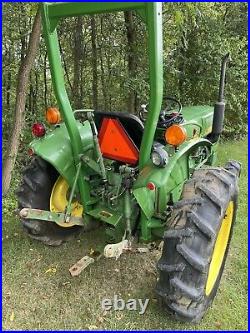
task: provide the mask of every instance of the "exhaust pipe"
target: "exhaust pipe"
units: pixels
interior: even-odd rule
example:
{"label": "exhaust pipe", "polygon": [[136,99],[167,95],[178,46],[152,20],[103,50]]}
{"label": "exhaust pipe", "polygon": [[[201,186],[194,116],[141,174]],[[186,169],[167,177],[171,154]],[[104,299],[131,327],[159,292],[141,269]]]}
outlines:
{"label": "exhaust pipe", "polygon": [[225,106],[224,95],[225,83],[226,67],[227,63],[230,59],[230,54],[228,53],[222,58],[221,69],[220,79],[219,90],[218,101],[215,103],[214,108],[214,114],[213,118],[212,131],[209,138],[211,142],[215,143],[216,142],[217,142],[223,129],[224,116]]}

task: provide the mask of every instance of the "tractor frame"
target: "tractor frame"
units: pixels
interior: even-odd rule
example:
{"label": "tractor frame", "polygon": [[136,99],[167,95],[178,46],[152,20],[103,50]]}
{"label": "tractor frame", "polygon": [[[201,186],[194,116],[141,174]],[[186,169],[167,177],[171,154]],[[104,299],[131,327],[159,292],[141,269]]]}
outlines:
{"label": "tractor frame", "polygon": [[[31,209],[23,211],[21,216],[30,219],[40,219],[56,223],[60,225],[88,225],[93,217],[116,228],[114,239],[119,240],[129,225],[130,232],[137,225],[140,231],[140,240],[146,243],[162,236],[166,227],[166,219],[170,213],[168,204],[178,201],[182,192],[183,185],[196,169],[205,164],[212,165],[215,161],[217,141],[208,139],[212,129],[214,110],[209,106],[192,107],[184,108],[183,112],[186,116],[183,126],[190,138],[179,147],[166,146],[170,160],[165,168],[158,168],[152,164],[150,157],[155,138],[164,135],[157,125],[162,104],[163,92],[163,64],[162,41],[162,4],[157,2],[84,2],[80,3],[43,3],[41,7],[43,32],[47,48],[53,86],[56,97],[64,123],[43,138],[33,140],[30,145],[35,154],[52,165],[62,177],[66,179],[71,189],[68,206],[65,212],[56,213]],[[100,148],[98,144],[97,133],[94,120],[94,110],[85,109],[73,111],[66,91],[57,33],[56,29],[61,19],[68,17],[89,14],[96,14],[128,10],[134,10],[147,26],[150,90],[149,109],[142,138],[139,154],[138,171],[136,179],[131,188],[125,194],[118,213],[106,211],[103,203],[98,207],[98,199],[91,196],[91,188],[89,182],[89,169],[94,170],[105,181],[107,177]],[[77,192],[80,196],[80,201],[84,208],[84,213],[81,219],[71,216],[72,200]],[[134,171],[127,166],[120,178],[131,178]],[[87,119],[83,126],[74,116],[80,112],[84,113]],[[137,218],[133,220],[133,214],[136,204],[140,207],[140,212]],[[205,152],[203,158],[198,157],[199,151]],[[149,183],[155,184],[153,189],[147,188]],[[95,154],[88,154],[92,149]]]}

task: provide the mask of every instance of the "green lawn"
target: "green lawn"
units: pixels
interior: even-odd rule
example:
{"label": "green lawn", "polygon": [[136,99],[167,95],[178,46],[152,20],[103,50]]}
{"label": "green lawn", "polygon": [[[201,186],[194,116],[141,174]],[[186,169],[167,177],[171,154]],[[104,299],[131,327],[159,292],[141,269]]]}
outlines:
{"label": "green lawn", "polygon": [[[247,140],[222,144],[219,151],[219,164],[223,163],[230,159],[236,159],[242,162],[242,170],[240,182],[240,192],[238,218],[225,270],[219,290],[212,307],[199,325],[181,324],[174,321],[159,308],[154,296],[154,288],[156,281],[155,263],[156,259],[154,253],[144,254],[131,254],[123,255],[119,260],[103,259],[88,268],[78,278],[72,278],[68,271],[69,267],[86,254],[102,237],[100,230],[94,233],[86,234],[57,248],[46,247],[35,241],[30,240],[21,230],[18,219],[12,212],[14,204],[12,197],[4,199],[3,234],[3,329],[12,330],[58,330],[66,329],[71,330],[94,329],[136,329],[203,330],[247,330],[247,305],[248,299],[247,270],[247,199],[248,195],[247,162]],[[107,297],[112,298],[115,293],[125,299],[134,298],[150,298],[149,305],[145,314],[141,315],[132,311],[110,311],[106,313],[102,313],[100,302],[102,298]]]}

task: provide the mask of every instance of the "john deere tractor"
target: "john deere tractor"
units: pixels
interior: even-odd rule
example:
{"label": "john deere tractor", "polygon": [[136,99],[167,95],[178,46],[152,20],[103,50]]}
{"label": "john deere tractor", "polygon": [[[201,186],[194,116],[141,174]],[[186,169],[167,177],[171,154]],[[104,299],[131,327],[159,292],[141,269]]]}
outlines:
{"label": "john deere tractor", "polygon": [[[157,264],[159,275],[156,287],[156,292],[163,306],[179,320],[197,322],[201,319],[214,298],[220,282],[236,217],[240,163],[231,160],[223,167],[214,167],[219,137],[222,131],[225,105],[224,98],[225,70],[229,55],[224,56],[222,61],[218,100],[214,106],[197,106],[183,107],[177,99],[163,96],[162,10],[159,2],[74,2],[69,3],[42,3],[41,8],[44,36],[46,43],[53,86],[58,105],[47,109],[46,118],[50,126],[46,128],[43,123],[35,123],[32,128],[34,138],[29,147],[29,153],[32,157],[30,165],[24,170],[23,177],[18,193],[21,222],[28,235],[48,245],[59,245],[80,228],[88,231],[102,224],[110,252],[118,244],[131,244],[134,238],[143,244],[163,240],[162,254]],[[110,112],[88,109],[73,110],[66,92],[56,29],[61,19],[68,17],[126,10],[134,10],[147,26],[150,89],[149,103],[142,105],[139,116],[114,110]]]}

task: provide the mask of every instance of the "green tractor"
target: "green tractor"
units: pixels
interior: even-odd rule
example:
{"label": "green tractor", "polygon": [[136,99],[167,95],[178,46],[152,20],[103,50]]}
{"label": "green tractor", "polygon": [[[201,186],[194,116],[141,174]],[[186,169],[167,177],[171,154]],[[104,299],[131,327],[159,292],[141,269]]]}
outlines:
{"label": "green tractor", "polygon": [[[173,98],[163,98],[162,19],[161,3],[153,2],[98,2],[74,3],[43,3],[41,7],[44,36],[47,48],[53,85],[59,108],[48,108],[46,118],[51,125],[49,129],[39,122],[32,126],[34,140],[30,143],[29,154],[33,156],[30,164],[25,170],[18,194],[21,222],[28,235],[48,245],[59,245],[80,229],[88,231],[102,224],[107,243],[106,256],[112,257],[125,244],[131,246],[134,239],[144,244],[163,240],[162,254],[157,264],[159,276],[155,290],[162,304],[177,320],[199,322],[214,298],[221,278],[236,217],[240,164],[236,161],[230,161],[223,167],[215,167],[216,153],[219,138],[222,131],[225,105],[224,95],[225,72],[229,54],[222,59],[219,98],[214,107],[206,106],[183,107],[179,101]],[[90,109],[72,110],[65,88],[56,28],[60,20],[67,17],[128,10],[135,10],[147,27],[150,87],[149,105],[142,105],[139,117],[128,113],[99,111]]]}

